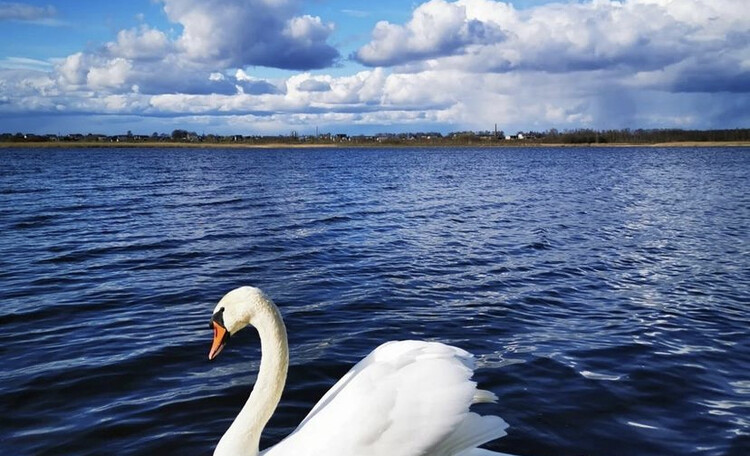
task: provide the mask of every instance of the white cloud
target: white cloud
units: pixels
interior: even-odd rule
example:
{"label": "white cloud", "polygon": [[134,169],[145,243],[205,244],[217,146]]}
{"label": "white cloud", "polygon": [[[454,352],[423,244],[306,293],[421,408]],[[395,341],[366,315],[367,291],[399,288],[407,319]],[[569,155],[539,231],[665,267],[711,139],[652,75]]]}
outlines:
{"label": "white cloud", "polygon": [[45,71],[51,69],[53,65],[48,61],[22,57],[4,57],[0,62],[0,68],[11,69],[27,69]]}
{"label": "white cloud", "polygon": [[306,46],[310,46],[317,42],[324,42],[333,30],[333,24],[324,24],[319,17],[314,17],[309,15],[305,15],[300,17],[294,17],[288,20],[283,31],[283,34],[295,40],[298,40]]}
{"label": "white cloud", "polygon": [[172,51],[172,44],[164,32],[150,28],[143,24],[140,28],[135,29],[123,30],[118,33],[116,42],[112,42],[105,45],[111,56],[135,60],[154,60],[164,58],[168,53]]}
{"label": "white cloud", "polygon": [[112,88],[119,88],[128,83],[132,69],[132,63],[128,60],[119,57],[105,63],[104,65],[91,67],[88,72],[86,77],[87,85],[94,90]]}
{"label": "white cloud", "polygon": [[[348,130],[371,127],[378,130],[451,129],[491,129],[496,122],[504,130],[592,127],[608,128],[681,126],[687,128],[736,127],[750,123],[750,17],[738,13],[741,0],[629,0],[547,4],[536,8],[517,10],[511,4],[489,0],[433,0],[416,7],[410,20],[401,25],[382,22],[374,28],[371,42],[361,48],[356,58],[374,67],[349,75],[337,67],[335,75],[305,70],[332,64],[337,52],[327,43],[334,27],[321,18],[297,14],[296,0],[161,0],[170,19],[183,27],[173,36],[144,24],[118,33],[114,39],[92,52],[78,52],[56,62],[53,72],[36,63],[11,68],[0,61],[0,117],[10,120],[15,112],[118,114],[135,118],[143,116],[166,125],[180,121],[213,125],[218,133],[242,127],[247,134],[262,129],[267,132],[304,131],[305,126]],[[251,69],[255,64],[303,70],[292,75],[262,78]]]}
{"label": "white cloud", "polygon": [[[698,56],[715,57],[721,53],[724,66],[746,62],[750,48],[750,15],[737,13],[743,9],[743,0],[630,0],[616,1],[602,0],[580,3],[553,3],[522,11],[515,10],[511,4],[489,0],[460,0],[449,3],[444,0],[432,0],[416,8],[410,21],[404,25],[381,22],[375,28],[371,42],[360,49],[355,57],[361,62],[370,65],[396,65],[411,64],[411,71],[418,69],[455,68],[477,73],[519,71],[542,71],[553,72],[592,71],[617,68],[629,71],[647,71],[661,69]],[[468,33],[472,25],[482,33]]]}
{"label": "white cloud", "polygon": [[383,21],[377,23],[373,32],[373,40],[358,51],[357,57],[361,62],[371,65],[392,65],[417,60],[465,52],[467,47],[474,44],[489,44],[504,40],[504,35],[497,23],[471,16],[466,4],[461,2],[451,3],[441,0],[432,0],[415,8],[411,21],[403,26],[396,25]]}
{"label": "white cloud", "polygon": [[85,84],[87,80],[87,75],[90,69],[92,57],[90,55],[79,52],[66,57],[57,67],[57,72],[61,86],[79,86]]}
{"label": "white cloud", "polygon": [[111,93],[124,93],[132,91],[134,85],[144,94],[175,93],[204,94],[210,93],[231,94],[238,92],[253,94],[273,93],[279,90],[277,85],[266,81],[232,80],[215,77],[228,69],[256,65],[280,68],[317,68],[330,65],[338,55],[337,51],[326,42],[333,29],[333,25],[325,23],[319,18],[308,15],[295,16],[296,2],[283,0],[161,0],[169,19],[183,26],[181,33],[174,39],[170,39],[165,32],[143,24],[136,28],[121,30],[114,41],[107,43],[97,51],[74,53],[61,61],[56,65],[57,78],[63,86],[70,90],[90,90]]}
{"label": "white cloud", "polygon": [[183,32],[177,41],[177,46],[191,60],[237,67],[256,65],[288,69],[307,69],[328,67],[338,56],[338,52],[326,42],[332,30],[332,25],[323,23],[320,18],[309,16],[294,16],[295,2],[266,0],[163,0],[165,11],[170,20],[183,26]]}
{"label": "white cloud", "polygon": [[[372,40],[358,51],[356,58],[364,64],[393,66],[393,72],[385,86],[383,103],[422,105],[437,112],[437,118],[472,127],[510,122],[542,128],[557,127],[600,126],[613,128],[676,125],[684,127],[739,125],[749,120],[747,113],[732,118],[719,107],[740,95],[731,113],[741,113],[740,105],[747,107],[750,90],[750,15],[741,14],[743,0],[624,0],[620,2],[605,0],[576,3],[553,3],[518,11],[509,3],[487,0],[429,1],[415,9],[410,20],[402,25],[380,22],[373,32]],[[474,21],[493,33],[470,37],[462,32]]]}
{"label": "white cloud", "polygon": [[239,69],[234,73],[235,83],[238,90],[238,93],[256,95],[282,93],[283,91],[282,85],[259,78],[254,77],[248,74],[243,69]]}
{"label": "white cloud", "polygon": [[0,21],[5,20],[32,21],[38,21],[53,18],[56,14],[56,9],[52,6],[37,6],[24,3],[12,2],[0,2]]}

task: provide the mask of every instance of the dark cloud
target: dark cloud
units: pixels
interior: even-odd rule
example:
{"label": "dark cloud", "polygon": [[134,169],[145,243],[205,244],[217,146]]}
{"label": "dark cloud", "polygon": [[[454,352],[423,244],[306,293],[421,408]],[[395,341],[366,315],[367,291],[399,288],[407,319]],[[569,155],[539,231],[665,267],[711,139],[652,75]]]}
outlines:
{"label": "dark cloud", "polygon": [[133,76],[133,81],[138,85],[140,94],[167,94],[206,95],[210,94],[233,95],[240,91],[246,94],[254,95],[275,94],[280,94],[281,90],[276,86],[265,80],[247,80],[232,78],[211,78],[209,73],[201,72],[178,71],[168,75],[162,75],[148,71],[144,71]]}
{"label": "dark cloud", "polygon": [[185,77],[155,78],[145,74],[141,80],[136,79],[140,93],[153,95],[170,93],[175,94],[204,95],[212,94],[231,95],[237,93],[237,88],[233,82],[225,80],[219,81],[210,81],[207,74],[204,78],[196,75]]}
{"label": "dark cloud", "polygon": [[725,72],[713,70],[707,72],[705,68],[696,68],[679,75],[671,89],[673,92],[703,92],[714,93],[719,92],[742,93],[750,93],[750,71],[737,71],[735,68]]}
{"label": "dark cloud", "polygon": [[240,81],[236,84],[241,87],[244,93],[252,95],[282,94],[284,92],[276,86],[266,81],[262,80],[255,81]]}
{"label": "dark cloud", "polygon": [[330,90],[332,88],[328,82],[312,79],[308,79],[299,84],[299,90],[310,92],[322,92]]}
{"label": "dark cloud", "polygon": [[721,107],[712,120],[711,127],[716,128],[746,128],[750,123],[750,97],[740,97],[732,96],[722,102]]}
{"label": "dark cloud", "polygon": [[690,59],[673,69],[676,75],[672,84],[668,89],[674,92],[701,92],[714,93],[718,92],[739,93],[750,93],[750,71],[739,58],[732,58],[731,54],[713,54]]}

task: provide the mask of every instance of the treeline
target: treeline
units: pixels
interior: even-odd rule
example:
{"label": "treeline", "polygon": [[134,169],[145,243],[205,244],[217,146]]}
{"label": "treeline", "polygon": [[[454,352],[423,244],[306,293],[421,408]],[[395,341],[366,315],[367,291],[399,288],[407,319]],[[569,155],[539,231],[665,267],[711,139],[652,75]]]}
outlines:
{"label": "treeline", "polygon": [[666,129],[620,129],[600,130],[588,129],[532,131],[520,132],[511,135],[501,131],[463,131],[444,134],[437,132],[399,133],[384,133],[373,135],[354,135],[325,133],[313,135],[298,135],[294,130],[288,135],[228,135],[200,134],[182,129],[175,129],[171,134],[154,132],[150,135],[137,135],[129,131],[121,135],[84,134],[46,135],[11,133],[0,134],[0,143],[81,143],[91,144],[164,143],[223,144],[298,144],[302,143],[368,145],[486,145],[551,144],[646,144],[692,142],[750,142],[750,128],[744,129],[700,130]]}
{"label": "treeline", "polygon": [[545,132],[528,132],[525,136],[530,140],[535,139],[550,143],[575,144],[610,143],[645,144],[677,142],[725,142],[750,141],[750,129],[698,130],[666,129],[638,129],[604,130],[582,129],[563,131],[553,129]]}

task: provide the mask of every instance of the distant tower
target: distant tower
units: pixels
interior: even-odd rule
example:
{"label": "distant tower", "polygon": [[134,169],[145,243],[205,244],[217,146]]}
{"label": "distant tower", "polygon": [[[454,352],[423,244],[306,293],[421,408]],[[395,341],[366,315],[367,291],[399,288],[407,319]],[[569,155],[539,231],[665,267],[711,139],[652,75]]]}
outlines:
{"label": "distant tower", "polygon": [[497,123],[495,123],[494,126],[494,136],[497,140],[498,136]]}

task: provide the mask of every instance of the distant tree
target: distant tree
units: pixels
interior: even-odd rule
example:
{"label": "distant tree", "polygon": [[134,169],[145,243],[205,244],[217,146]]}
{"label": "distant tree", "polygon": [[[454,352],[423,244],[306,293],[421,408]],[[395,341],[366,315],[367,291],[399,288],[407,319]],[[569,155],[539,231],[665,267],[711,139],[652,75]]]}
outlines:
{"label": "distant tree", "polygon": [[189,132],[185,130],[181,129],[176,129],[172,132],[171,136],[173,140],[184,140],[188,138]]}

